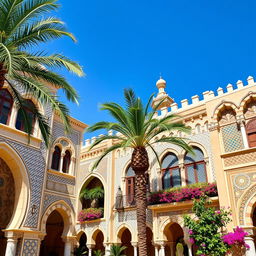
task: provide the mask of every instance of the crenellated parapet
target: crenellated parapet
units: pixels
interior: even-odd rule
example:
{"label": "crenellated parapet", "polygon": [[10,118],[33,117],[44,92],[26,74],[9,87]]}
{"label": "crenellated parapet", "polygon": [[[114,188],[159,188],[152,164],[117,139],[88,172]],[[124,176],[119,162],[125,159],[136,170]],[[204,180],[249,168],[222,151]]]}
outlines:
{"label": "crenellated parapet", "polygon": [[[240,80],[238,80],[235,88],[232,84],[228,84],[224,90],[221,86],[215,92],[211,90],[203,92],[201,96],[197,95],[192,96],[191,99],[192,100],[184,99],[179,103],[173,102],[169,105],[168,106],[166,105],[159,110],[160,111],[156,113],[156,117],[159,116],[163,116],[169,114],[167,113],[172,113],[181,112],[188,109],[188,108],[192,108],[197,106],[201,104],[205,104],[206,102],[210,101],[219,97],[226,96],[234,92],[244,89],[244,87],[255,86],[256,84],[253,77],[249,76],[247,79],[247,84],[245,84]],[[166,97],[169,97],[168,94],[165,94]]]}

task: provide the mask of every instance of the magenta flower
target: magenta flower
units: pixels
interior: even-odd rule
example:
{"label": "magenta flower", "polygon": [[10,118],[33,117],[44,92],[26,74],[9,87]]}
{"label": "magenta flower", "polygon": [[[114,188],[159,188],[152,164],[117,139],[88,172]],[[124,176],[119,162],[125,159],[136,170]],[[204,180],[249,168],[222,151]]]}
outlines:
{"label": "magenta flower", "polygon": [[89,209],[84,209],[79,212],[78,217],[78,221],[81,222],[87,221],[90,220],[98,219],[103,217],[103,209],[99,208],[87,208]]}
{"label": "magenta flower", "polygon": [[192,244],[196,243],[194,242],[196,241],[192,238],[189,238],[189,242]]}
{"label": "magenta flower", "polygon": [[249,234],[242,229],[243,228],[237,227],[236,228],[234,231],[235,232],[230,232],[222,237],[224,243],[225,243],[230,246],[236,245],[247,248],[248,249],[250,248],[248,244],[245,243],[245,236],[246,236]]}

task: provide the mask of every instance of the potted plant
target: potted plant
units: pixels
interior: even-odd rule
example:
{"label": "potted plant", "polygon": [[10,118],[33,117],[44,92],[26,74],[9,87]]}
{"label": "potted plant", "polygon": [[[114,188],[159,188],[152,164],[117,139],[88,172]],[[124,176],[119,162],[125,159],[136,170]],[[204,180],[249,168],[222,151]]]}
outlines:
{"label": "potted plant", "polygon": [[91,200],[90,207],[93,208],[98,208],[99,206],[99,200],[103,198],[104,198],[104,189],[102,187],[98,186],[97,187],[90,189],[85,188],[81,191],[80,195],[80,199]]}
{"label": "potted plant", "polygon": [[98,251],[94,251],[94,256],[104,256],[103,252],[100,250],[96,250]]}
{"label": "potted plant", "polygon": [[116,245],[111,245],[110,252],[110,256],[125,256],[127,255],[123,254],[123,251],[128,247]]}

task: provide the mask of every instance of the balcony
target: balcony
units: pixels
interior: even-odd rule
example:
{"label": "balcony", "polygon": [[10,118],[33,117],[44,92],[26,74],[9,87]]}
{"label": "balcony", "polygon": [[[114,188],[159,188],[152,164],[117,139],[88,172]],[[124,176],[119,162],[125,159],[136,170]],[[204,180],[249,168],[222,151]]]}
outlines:
{"label": "balcony", "polygon": [[190,201],[194,199],[198,199],[202,196],[215,197],[219,196],[218,195],[217,187],[215,183],[196,183],[198,184],[187,185],[189,186],[173,188],[168,190],[155,192],[151,193],[148,199],[148,204],[151,205],[168,204],[173,203],[177,204],[186,201]]}
{"label": "balcony", "polygon": [[[192,201],[194,199],[199,199],[200,197],[205,195],[212,198],[216,201],[218,194],[217,187],[215,183],[198,183],[182,187],[172,188],[168,190],[153,192],[149,193],[147,197],[147,203],[150,209],[155,205],[166,205],[170,205],[168,207],[179,204],[180,206],[186,204],[193,204]],[[136,207],[135,195],[122,195],[120,190],[116,197],[115,209],[119,211],[128,208]]]}

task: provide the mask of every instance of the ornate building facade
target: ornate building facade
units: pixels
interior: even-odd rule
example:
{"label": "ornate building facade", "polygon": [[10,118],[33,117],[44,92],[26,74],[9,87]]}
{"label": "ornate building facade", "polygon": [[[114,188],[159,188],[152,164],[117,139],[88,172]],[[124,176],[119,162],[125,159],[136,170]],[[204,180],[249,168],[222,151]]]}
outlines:
{"label": "ornate building facade", "polygon": [[[22,118],[6,85],[0,91],[0,255],[12,256],[17,255],[27,256],[62,255],[68,256],[73,255],[75,247],[82,247],[91,256],[95,250],[102,250],[109,256],[110,244],[122,244],[127,247],[126,254],[130,256],[137,256],[137,244],[136,209],[134,181],[134,173],[130,166],[131,150],[118,150],[105,157],[96,170],[91,171],[93,163],[104,150],[116,142],[111,140],[100,144],[92,150],[88,150],[95,137],[83,143],[83,133],[87,125],[71,117],[70,121],[72,128],[71,134],[65,134],[60,118],[49,106],[42,106],[29,95],[23,95],[27,100],[27,110],[29,115],[29,104],[35,104],[47,118],[52,130],[51,144],[48,149],[43,145],[37,122],[32,116],[33,132],[29,145]],[[214,207],[230,207],[232,211],[232,221],[228,227],[229,232],[237,226],[243,227],[248,233],[245,241],[251,246],[246,255],[255,256],[256,196],[256,84],[252,77],[248,77],[246,86],[241,80],[237,82],[236,89],[230,83],[225,90],[218,88],[217,92],[207,91],[203,93],[202,98],[197,95],[192,97],[191,102],[184,98],[179,105],[165,92],[166,82],[161,78],[157,83],[158,93],[153,102],[155,104],[165,97],[165,99],[155,118],[175,113],[178,120],[191,127],[191,134],[164,134],[160,136],[186,136],[195,153],[191,155],[178,147],[160,143],[155,148],[159,155],[162,163],[161,169],[152,152],[149,151],[150,165],[148,173],[149,191],[154,192],[175,187],[184,187],[188,185],[202,183],[217,183],[218,194],[211,198]],[[187,231],[184,226],[183,214],[191,214],[192,200],[179,202],[155,204],[149,203],[147,211],[147,228],[148,256],[174,256],[177,242],[182,243],[184,247],[184,255],[194,256],[194,248],[189,242]],[[101,208],[101,215],[93,220],[78,221],[79,212],[89,208]],[[80,196],[81,191],[88,191],[99,187],[104,195],[94,202]],[[51,88],[54,94],[57,89]]]}

